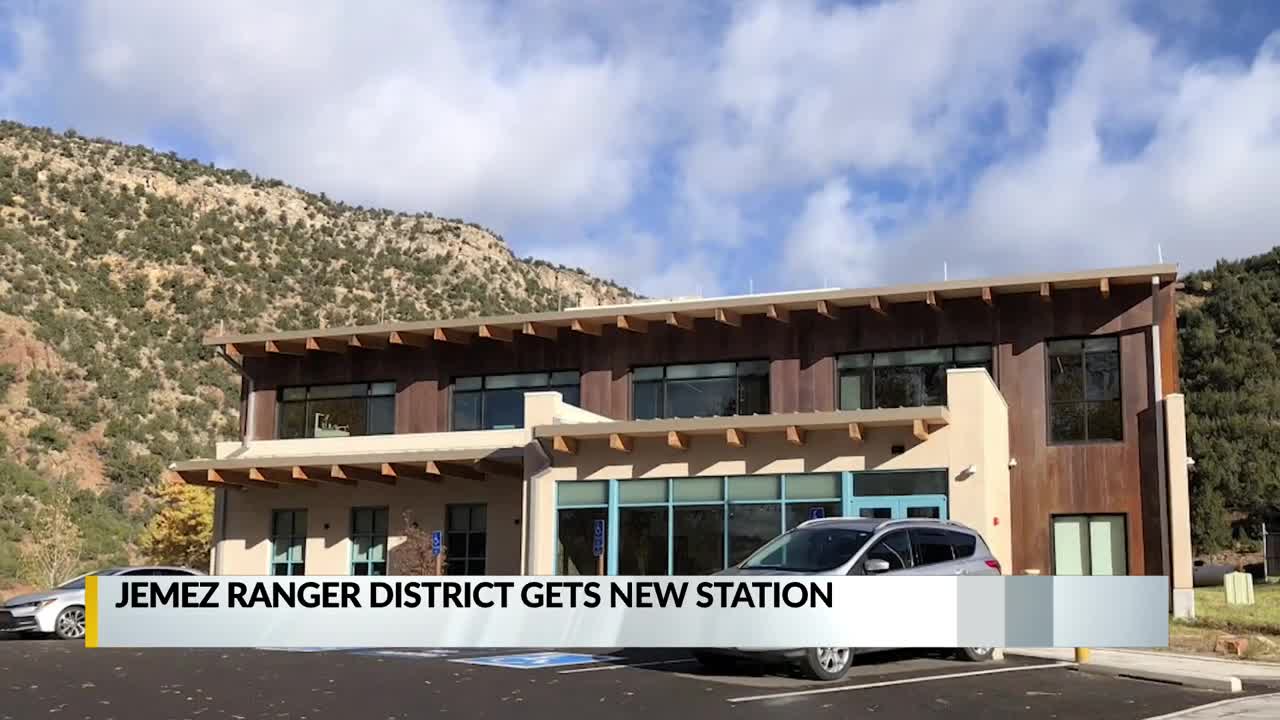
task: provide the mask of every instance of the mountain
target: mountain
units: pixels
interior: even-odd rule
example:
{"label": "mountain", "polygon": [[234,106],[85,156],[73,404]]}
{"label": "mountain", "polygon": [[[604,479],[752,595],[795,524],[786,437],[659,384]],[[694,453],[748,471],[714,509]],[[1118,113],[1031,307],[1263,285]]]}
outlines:
{"label": "mountain", "polygon": [[239,170],[220,169],[143,148],[0,121],[0,457],[0,507],[17,509],[0,517],[0,584],[19,573],[22,549],[40,540],[34,518],[51,502],[45,487],[52,477],[75,483],[71,509],[83,533],[85,565],[136,559],[137,535],[152,506],[143,491],[157,483],[167,462],[210,452],[214,440],[235,438],[238,379],[199,344],[209,330],[247,332],[547,310],[575,305],[620,302],[634,297],[628,290],[575,269],[515,257],[500,236],[471,222],[347,205]]}

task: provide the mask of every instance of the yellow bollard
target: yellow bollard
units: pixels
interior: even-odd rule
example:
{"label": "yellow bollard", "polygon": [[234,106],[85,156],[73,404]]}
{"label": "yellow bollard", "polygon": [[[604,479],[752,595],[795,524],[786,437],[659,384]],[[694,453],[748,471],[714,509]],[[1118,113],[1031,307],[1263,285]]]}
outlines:
{"label": "yellow bollard", "polygon": [[1091,652],[1089,648],[1077,647],[1075,650],[1075,662],[1078,664],[1088,663],[1090,660],[1090,656]]}

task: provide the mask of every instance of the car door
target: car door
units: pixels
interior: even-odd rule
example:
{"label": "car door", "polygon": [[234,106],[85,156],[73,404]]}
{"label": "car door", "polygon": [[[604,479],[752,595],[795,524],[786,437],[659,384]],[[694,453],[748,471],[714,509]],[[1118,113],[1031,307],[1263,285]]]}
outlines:
{"label": "car door", "polygon": [[906,530],[896,530],[885,534],[875,541],[861,557],[853,569],[854,574],[866,574],[863,569],[865,562],[870,559],[878,559],[883,560],[889,564],[889,570],[882,574],[897,574],[911,571],[914,565],[913,552],[909,536]]}
{"label": "car door", "polygon": [[963,564],[955,560],[954,549],[947,530],[942,528],[924,527],[917,527],[909,529],[913,556],[915,564],[910,573],[916,575],[955,575],[964,574]]}

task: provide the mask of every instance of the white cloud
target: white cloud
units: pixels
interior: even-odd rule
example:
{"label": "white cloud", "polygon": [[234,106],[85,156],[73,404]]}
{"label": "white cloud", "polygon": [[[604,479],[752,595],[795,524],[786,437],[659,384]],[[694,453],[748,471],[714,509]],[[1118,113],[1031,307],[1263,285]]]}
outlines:
{"label": "white cloud", "polygon": [[874,284],[880,276],[880,256],[872,218],[867,211],[855,208],[853,195],[846,181],[835,178],[808,196],[803,208],[785,240],[784,265],[789,277],[809,287],[863,287]]}

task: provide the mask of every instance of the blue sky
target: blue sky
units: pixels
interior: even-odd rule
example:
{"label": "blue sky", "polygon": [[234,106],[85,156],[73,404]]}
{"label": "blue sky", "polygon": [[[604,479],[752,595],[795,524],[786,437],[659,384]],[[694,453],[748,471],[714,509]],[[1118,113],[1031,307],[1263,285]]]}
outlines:
{"label": "blue sky", "polygon": [[465,218],[499,231],[517,252],[583,267],[654,296],[705,295],[940,279],[946,262],[951,278],[1154,262],[1159,251],[1186,270],[1270,248],[1280,212],[1280,3],[1180,0],[1142,3],[984,0],[854,3],[807,1],[712,3],[542,0],[478,2],[308,2],[0,2],[0,116],[149,146],[287,181],[353,203]]}

